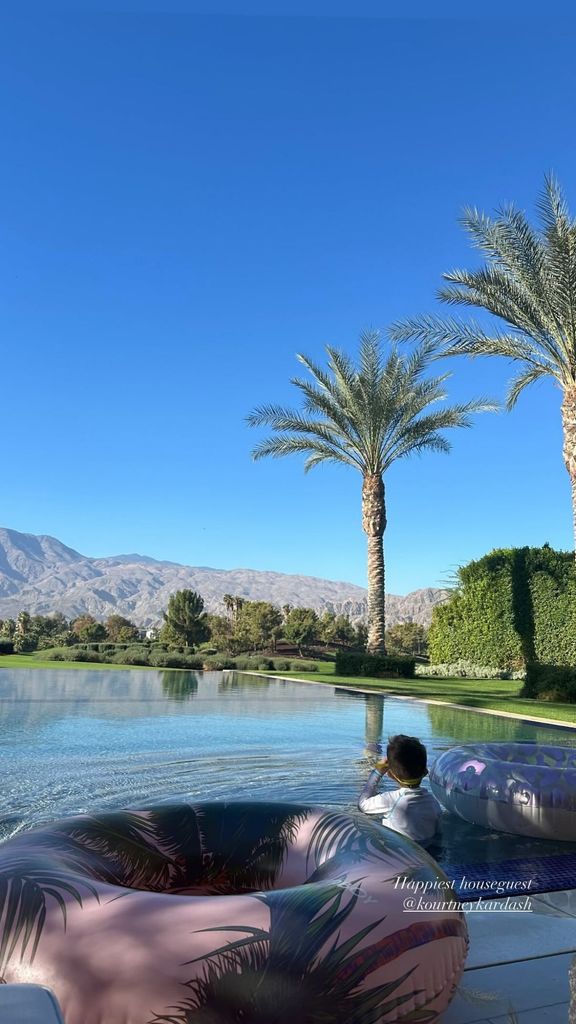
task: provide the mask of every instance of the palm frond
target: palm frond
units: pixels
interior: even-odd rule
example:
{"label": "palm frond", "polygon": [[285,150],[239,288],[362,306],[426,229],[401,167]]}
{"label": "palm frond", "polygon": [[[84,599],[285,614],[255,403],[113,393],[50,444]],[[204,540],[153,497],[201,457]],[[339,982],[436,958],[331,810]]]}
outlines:
{"label": "palm frond", "polygon": [[[325,371],[303,354],[298,357],[311,375],[312,381],[295,378],[291,381],[304,398],[304,410],[300,412],[270,404],[257,407],[247,419],[251,426],[271,426],[275,434],[256,445],[252,453],[254,459],[300,454],[306,455],[305,471],[325,462],[343,463],[359,470],[363,476],[382,474],[395,459],[418,446],[419,450],[448,451],[450,446],[438,436],[438,431],[466,424],[462,407],[444,407],[447,414],[443,422],[431,427],[431,437],[425,442],[426,411],[430,405],[446,402],[445,384],[450,374],[424,376],[432,362],[446,351],[448,344],[471,345],[485,341],[485,333],[464,328],[464,338],[456,321],[446,325],[433,338],[430,333],[431,322],[429,317],[417,330],[427,335],[410,354],[404,353],[393,343],[385,354],[379,333],[374,331],[364,332],[361,337],[358,365],[354,364],[348,355],[327,345],[328,367]],[[467,405],[466,415],[491,410],[495,405],[485,399]],[[412,433],[420,423],[418,437]]]}
{"label": "palm frond", "polygon": [[24,848],[15,853],[14,859],[4,858],[0,872],[0,917],[2,924],[0,939],[0,976],[18,949],[21,960],[30,947],[30,963],[34,960],[45,922],[48,896],[56,901],[62,913],[62,925],[66,928],[66,896],[71,897],[81,908],[85,893],[98,900],[97,890],[89,881],[66,870],[48,870],[38,867],[38,857]]}
{"label": "palm frond", "polygon": [[278,437],[266,439],[258,444],[253,450],[252,456],[255,461],[268,456],[281,457],[292,454],[310,454],[311,458],[306,465],[308,469],[317,463],[327,461],[347,464],[361,469],[360,459],[350,452],[344,452],[338,445],[320,441],[313,438],[300,438],[287,435],[282,435]]}
{"label": "palm frond", "polygon": [[516,403],[522,391],[528,386],[538,380],[549,375],[544,367],[538,366],[531,366],[522,371],[510,382],[507,393],[506,400],[506,406],[508,410],[512,409]]}
{"label": "palm frond", "polygon": [[428,340],[441,346],[443,356],[456,354],[502,356],[522,365],[521,373],[511,382],[508,398],[508,409],[513,406],[524,387],[546,375],[555,378],[564,389],[576,384],[576,222],[571,218],[565,196],[553,175],[547,175],[537,206],[540,227],[534,229],[524,213],[512,205],[499,209],[492,218],[471,207],[464,211],[462,222],[474,246],[484,253],[486,264],[474,271],[456,270],[444,275],[448,283],[439,293],[440,300],[448,304],[482,308],[505,324],[507,331],[486,332],[477,322],[431,316],[416,317],[393,325],[390,336],[397,342]]}
{"label": "palm frond", "polygon": [[[270,911],[269,929],[235,926],[241,937],[215,947],[203,961],[203,973],[185,983],[190,995],[170,1013],[154,1019],[154,1024],[204,1024],[224,1018],[228,1021],[275,1019],[276,1024],[292,1024],[296,1019],[323,1024],[344,1020],[349,1024],[376,1024],[422,992],[406,984],[416,966],[378,985],[369,987],[363,983],[376,971],[392,962],[408,950],[447,937],[466,939],[466,926],[458,917],[442,922],[417,922],[398,932],[384,936],[366,945],[366,939],[380,928],[382,921],[371,922],[341,941],[340,928],[356,905],[359,894],[335,885],[313,883],[297,889],[278,890],[256,896]],[[434,1019],[424,1005],[417,1011],[410,1011],[403,1019],[423,1022]],[[231,928],[224,926],[213,931],[230,932]]]}

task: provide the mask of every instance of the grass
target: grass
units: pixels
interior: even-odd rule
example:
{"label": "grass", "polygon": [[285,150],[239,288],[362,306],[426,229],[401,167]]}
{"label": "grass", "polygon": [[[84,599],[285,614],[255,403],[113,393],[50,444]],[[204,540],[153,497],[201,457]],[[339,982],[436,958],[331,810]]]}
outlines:
{"label": "grass", "polygon": [[0,655],[0,668],[10,668],[19,667],[53,669],[92,669],[97,670],[150,668],[150,666],[121,665],[109,663],[95,662],[70,662],[47,660],[42,660],[41,656],[34,652],[29,654]]}
{"label": "grass", "polygon": [[398,696],[407,696],[463,705],[468,707],[494,711],[503,711],[522,717],[546,718],[569,724],[576,724],[576,705],[567,703],[553,703],[518,697],[523,684],[519,680],[430,679],[418,677],[414,679],[382,679],[340,676],[334,675],[334,665],[323,662],[321,672],[310,673],[302,672],[268,672],[267,674],[331,684],[337,684],[354,689],[372,690]]}

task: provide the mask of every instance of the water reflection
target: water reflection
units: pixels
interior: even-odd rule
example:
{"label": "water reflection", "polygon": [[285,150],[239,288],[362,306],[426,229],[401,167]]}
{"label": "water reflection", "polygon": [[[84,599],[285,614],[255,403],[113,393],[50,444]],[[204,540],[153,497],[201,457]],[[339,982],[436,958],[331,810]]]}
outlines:
{"label": "water reflection", "polygon": [[245,674],[241,672],[231,671],[224,671],[219,686],[219,692],[225,692],[245,690],[256,691],[260,691],[268,689],[272,681],[272,677],[261,676]]}
{"label": "water reflection", "polygon": [[185,701],[190,699],[195,696],[198,691],[198,674],[194,672],[186,672],[175,670],[162,670],[159,674],[161,679],[162,691],[169,699],[180,701]]}
{"label": "water reflection", "polygon": [[365,756],[373,764],[381,758],[383,749],[382,744],[383,723],[384,715],[384,700],[382,696],[369,694],[364,695],[365,703]]}
{"label": "water reflection", "polygon": [[432,735],[444,737],[458,737],[458,743],[497,742],[510,742],[522,740],[525,736],[525,724],[516,719],[500,718],[475,712],[468,717],[462,718],[462,712],[458,709],[428,704],[427,709]]}

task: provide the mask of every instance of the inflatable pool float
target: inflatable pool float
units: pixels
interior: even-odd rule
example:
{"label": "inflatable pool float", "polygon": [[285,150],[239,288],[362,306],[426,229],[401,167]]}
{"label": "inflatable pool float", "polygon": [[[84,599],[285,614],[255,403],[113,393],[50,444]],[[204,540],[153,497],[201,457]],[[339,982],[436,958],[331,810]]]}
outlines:
{"label": "inflatable pool float", "polygon": [[357,813],[346,814],[281,803],[213,803],[168,805],[71,817],[18,835],[0,846],[0,974],[5,982],[47,985],[59,1000],[66,1024],[231,1024],[303,1024],[347,1022],[366,1024],[411,1019],[433,1023],[446,1007],[462,971],[467,948],[467,926],[449,884],[435,862],[419,846]]}
{"label": "inflatable pool float", "polygon": [[576,749],[526,743],[483,743],[453,748],[444,753],[436,760],[430,775],[432,792],[447,809],[467,821],[492,829],[534,837],[576,841]]}

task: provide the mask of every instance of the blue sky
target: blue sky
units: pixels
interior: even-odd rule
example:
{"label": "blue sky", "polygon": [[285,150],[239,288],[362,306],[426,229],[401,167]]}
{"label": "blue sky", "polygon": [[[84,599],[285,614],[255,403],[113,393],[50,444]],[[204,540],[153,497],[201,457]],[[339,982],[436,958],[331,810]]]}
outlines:
{"label": "blue sky", "polygon": [[[321,360],[325,343],[355,352],[359,331],[434,308],[442,271],[478,262],[457,222],[465,203],[491,210],[510,199],[531,212],[546,170],[556,171],[576,212],[576,156],[571,129],[576,92],[576,21],[421,19],[414,3],[411,18],[346,17],[346,5],[314,5],[314,17],[259,17],[259,5],[219,7],[252,15],[154,14],[152,4],[124,5],[131,13],[97,13],[86,0],[83,12],[4,19],[0,41],[0,127],[4,154],[0,165],[1,525],[53,536],[91,556],[133,551],[195,565],[271,569],[365,583],[365,541],[360,522],[360,479],[352,471],[323,467],[305,477],[298,459],[252,463],[249,452],[259,436],[244,424],[244,415],[261,402],[292,403],[298,350]],[[432,455],[398,464],[388,475],[387,590],[398,593],[447,581],[455,567],[495,547],[523,544],[571,545],[570,490],[562,461],[559,392],[546,382],[527,391],[513,414],[479,416],[473,430],[454,433],[450,456]],[[459,401],[484,392],[502,398],[510,371],[504,363],[454,361],[449,395]]]}

